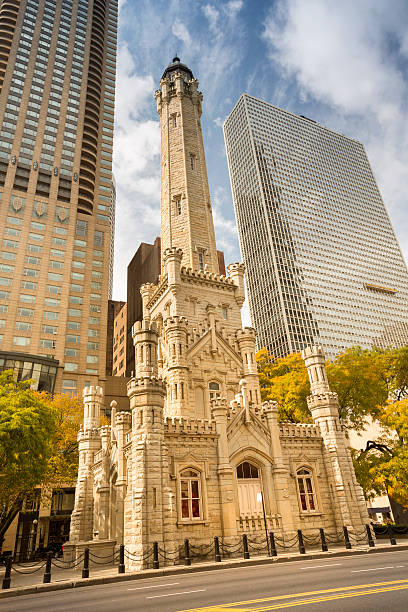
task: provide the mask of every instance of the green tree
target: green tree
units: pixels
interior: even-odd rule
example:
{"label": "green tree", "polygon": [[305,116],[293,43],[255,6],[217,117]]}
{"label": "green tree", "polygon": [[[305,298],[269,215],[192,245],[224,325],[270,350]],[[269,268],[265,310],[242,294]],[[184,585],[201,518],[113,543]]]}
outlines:
{"label": "green tree", "polygon": [[331,390],[337,393],[340,407],[340,415],[344,427],[358,431],[363,430],[368,417],[374,419],[380,414],[381,410],[386,404],[389,393],[389,386],[387,378],[391,355],[389,351],[369,350],[364,350],[359,347],[352,347],[327,364],[327,374]]}
{"label": "green tree", "polygon": [[300,422],[311,422],[311,417],[310,412],[307,406],[306,399],[310,392],[310,387],[307,372],[303,361],[299,353],[295,353],[283,358],[274,359],[264,347],[257,354],[257,360],[261,391],[262,401],[269,400],[277,401],[279,409],[279,420],[283,421]]}
{"label": "green tree", "polygon": [[[353,347],[326,365],[330,389],[338,394],[341,420],[344,426],[359,431],[363,429],[368,417],[375,418],[386,404],[392,385],[403,376],[397,372],[397,365],[391,368],[391,351],[364,350],[359,347]],[[297,422],[308,422],[311,418],[306,399],[310,392],[310,388],[307,372],[300,354],[296,353],[275,360],[264,348],[257,353],[258,369],[260,380],[262,398],[276,400],[279,404],[279,419]],[[399,361],[395,356],[395,365]]]}
{"label": "green tree", "polygon": [[41,481],[48,467],[48,463],[53,451],[53,441],[56,425],[56,415],[51,403],[39,394],[31,390],[30,381],[22,382],[16,382],[13,378],[12,371],[5,371],[0,374],[0,544],[6,531],[22,505],[24,499]]}
{"label": "green tree", "polygon": [[41,480],[43,488],[50,491],[60,487],[76,480],[78,468],[78,448],[77,437],[83,418],[83,405],[81,400],[78,396],[70,397],[64,393],[51,398],[45,395],[44,399],[49,405],[55,416],[55,429],[52,438],[52,453],[47,462],[47,467]]}

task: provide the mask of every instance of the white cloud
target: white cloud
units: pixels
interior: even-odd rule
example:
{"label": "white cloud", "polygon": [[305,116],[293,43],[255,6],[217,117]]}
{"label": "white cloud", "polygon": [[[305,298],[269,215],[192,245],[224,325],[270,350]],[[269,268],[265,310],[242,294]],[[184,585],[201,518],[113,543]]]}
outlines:
{"label": "white cloud", "polygon": [[231,0],[225,4],[224,10],[232,16],[234,17],[236,15],[241,11],[244,5],[244,4],[243,0]]}
{"label": "white cloud", "polygon": [[[408,181],[408,130],[406,118],[408,93],[408,83],[401,70],[402,60],[407,55],[408,47],[405,25],[408,17],[407,5],[399,0],[394,1],[392,11],[386,2],[344,0],[339,3],[315,0],[306,3],[302,0],[280,1],[266,19],[264,34],[270,59],[279,66],[285,77],[295,81],[306,103],[319,102],[319,122],[360,140],[364,143],[385,201],[396,223],[406,209],[406,185]],[[406,219],[398,229],[400,239],[408,228]]]}
{"label": "white cloud", "polygon": [[213,6],[209,4],[208,4],[202,7],[203,12],[208,21],[210,29],[214,32],[218,32],[218,27],[219,11]]}
{"label": "white cloud", "polygon": [[116,117],[114,148],[114,171],[117,187],[117,206],[115,240],[114,299],[124,299],[126,290],[126,268],[141,241],[152,241],[159,231],[160,219],[160,165],[159,161],[160,143],[159,121],[143,118],[146,110],[154,105],[153,94],[155,88],[152,77],[141,77],[135,74],[136,65],[126,45],[122,45],[119,50],[118,57]]}
{"label": "white cloud", "polygon": [[172,27],[172,33],[187,46],[191,46],[191,38],[189,33],[185,25],[178,19],[176,19],[173,24]]}

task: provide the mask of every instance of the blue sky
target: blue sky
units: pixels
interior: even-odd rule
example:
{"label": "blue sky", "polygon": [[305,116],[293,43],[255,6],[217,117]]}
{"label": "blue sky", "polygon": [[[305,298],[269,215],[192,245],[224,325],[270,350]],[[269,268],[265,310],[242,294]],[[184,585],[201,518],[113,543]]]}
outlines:
{"label": "blue sky", "polygon": [[400,0],[275,0],[180,1],[176,0],[120,0],[114,169],[117,185],[114,299],[126,299],[126,267],[141,241],[152,242],[160,230],[160,195],[159,124],[153,95],[165,67],[176,53],[192,70],[204,95],[202,122],[218,249],[224,250],[227,263],[240,260],[240,256],[222,130],[222,123],[243,91],[296,113],[305,115],[326,126],[363,142],[406,260],[408,256],[408,118],[408,2]]}

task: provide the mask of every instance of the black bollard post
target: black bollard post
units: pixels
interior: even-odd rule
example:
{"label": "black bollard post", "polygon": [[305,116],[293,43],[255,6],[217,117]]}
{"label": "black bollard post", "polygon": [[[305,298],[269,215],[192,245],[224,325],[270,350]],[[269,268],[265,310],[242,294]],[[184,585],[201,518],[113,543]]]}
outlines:
{"label": "black bollard post", "polygon": [[269,535],[270,546],[271,556],[277,556],[277,552],[274,534],[273,532],[270,532]]}
{"label": "black bollard post", "polygon": [[2,589],[9,589],[11,584],[11,574],[12,562],[12,558],[11,556],[7,556],[5,560],[5,572],[2,584]]}
{"label": "black bollard post", "polygon": [[245,534],[243,534],[243,545],[244,555],[244,559],[249,559],[250,557],[248,546],[247,535]]}
{"label": "black bollard post", "polygon": [[327,552],[328,551],[328,547],[326,541],[324,530],[323,528],[320,528],[320,530],[321,548],[323,552]]}
{"label": "black bollard post", "polygon": [[190,566],[191,564],[190,551],[189,544],[189,540],[187,539],[186,538],[184,542],[185,556],[185,564],[186,566]]}
{"label": "black bollard post", "polygon": [[345,542],[345,546],[348,550],[352,548],[351,543],[349,537],[348,530],[347,526],[343,526],[343,531]]}
{"label": "black bollard post", "polygon": [[375,547],[375,543],[372,536],[371,528],[369,524],[366,524],[365,526],[367,534],[368,542],[369,547]]}
{"label": "black bollard post", "polygon": [[118,573],[125,573],[125,567],[124,548],[125,548],[123,544],[120,545],[119,554],[119,560]]}
{"label": "black bollard post", "polygon": [[215,558],[215,562],[221,562],[221,558],[219,544],[219,539],[216,535],[214,538],[214,544]]}
{"label": "black bollard post", "polygon": [[159,557],[158,544],[159,543],[155,542],[153,544],[153,569],[159,569]]}
{"label": "black bollard post", "polygon": [[84,563],[82,571],[82,578],[89,578],[89,548],[85,548],[84,551]]}
{"label": "black bollard post", "polygon": [[387,530],[391,545],[397,545],[396,540],[393,536],[392,532],[392,528],[389,522],[387,525]]}
{"label": "black bollard post", "polygon": [[50,583],[51,581],[51,565],[53,552],[47,552],[46,563],[44,575],[43,579],[43,583]]}
{"label": "black bollard post", "polygon": [[304,554],[306,553],[304,544],[303,539],[303,535],[301,530],[298,530],[297,533],[298,535],[299,551],[300,554]]}

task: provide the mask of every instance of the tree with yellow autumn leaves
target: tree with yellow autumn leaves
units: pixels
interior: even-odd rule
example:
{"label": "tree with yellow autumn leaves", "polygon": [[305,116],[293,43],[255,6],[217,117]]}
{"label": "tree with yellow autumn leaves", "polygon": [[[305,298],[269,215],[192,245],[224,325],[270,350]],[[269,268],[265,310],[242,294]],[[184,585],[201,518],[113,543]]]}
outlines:
{"label": "tree with yellow autumn leaves", "polygon": [[79,399],[61,395],[51,397],[45,393],[39,393],[30,389],[30,381],[18,382],[14,380],[12,371],[0,372],[0,550],[4,535],[13,520],[22,507],[24,500],[30,497],[35,489],[40,487],[45,491],[51,491],[75,480],[78,465],[77,434],[82,420],[83,408]]}
{"label": "tree with yellow autumn leaves", "polygon": [[[357,476],[367,496],[387,491],[392,498],[408,508],[408,347],[390,350],[373,349],[369,350],[353,347],[327,364],[327,374],[331,390],[338,394],[340,409],[340,416],[344,427],[358,432],[363,430],[369,420],[378,424],[378,436],[375,442],[381,447],[374,447],[364,452],[354,451],[353,455]],[[262,400],[276,400],[279,405],[279,417],[281,421],[310,422],[311,417],[306,400],[310,390],[307,372],[300,354],[295,353],[283,358],[275,359],[263,348],[257,354]]]}

